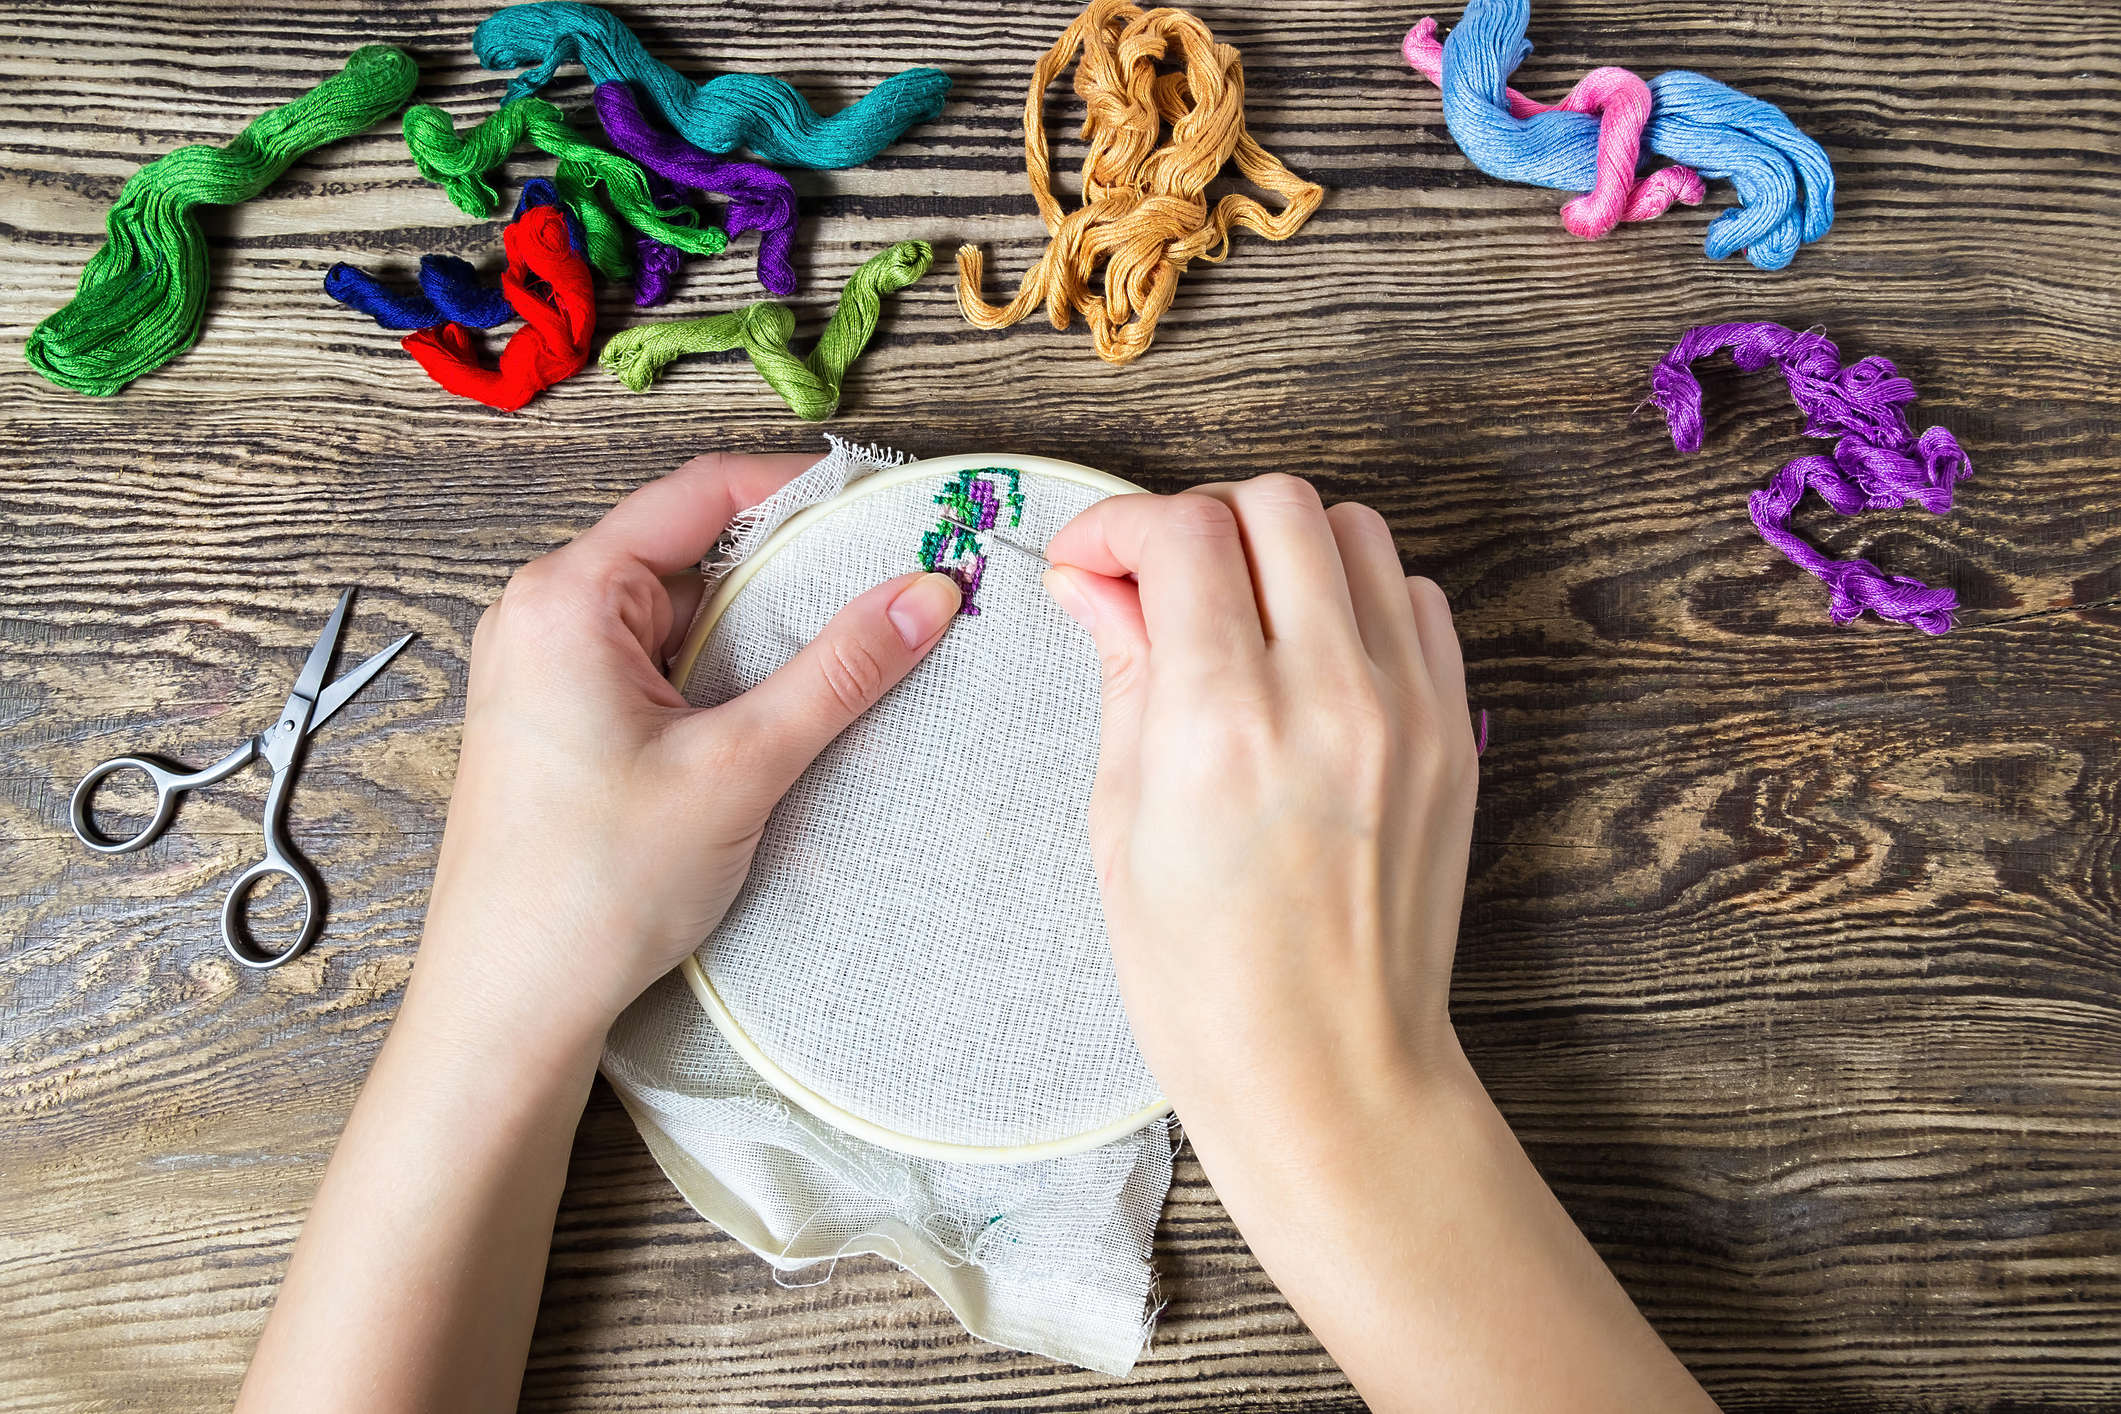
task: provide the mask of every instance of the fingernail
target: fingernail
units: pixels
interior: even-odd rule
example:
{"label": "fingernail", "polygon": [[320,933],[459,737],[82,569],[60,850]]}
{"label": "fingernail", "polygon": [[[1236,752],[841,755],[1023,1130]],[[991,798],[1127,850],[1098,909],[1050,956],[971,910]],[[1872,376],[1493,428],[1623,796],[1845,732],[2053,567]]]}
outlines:
{"label": "fingernail", "polygon": [[916,579],[899,592],[887,609],[887,615],[907,648],[919,648],[941,631],[960,607],[961,595],[957,585],[949,576],[931,572]]}
{"label": "fingernail", "polygon": [[1071,576],[1056,568],[1048,568],[1042,576],[1042,584],[1048,594],[1070,618],[1081,624],[1086,622],[1086,605],[1078,587],[1073,582]]}

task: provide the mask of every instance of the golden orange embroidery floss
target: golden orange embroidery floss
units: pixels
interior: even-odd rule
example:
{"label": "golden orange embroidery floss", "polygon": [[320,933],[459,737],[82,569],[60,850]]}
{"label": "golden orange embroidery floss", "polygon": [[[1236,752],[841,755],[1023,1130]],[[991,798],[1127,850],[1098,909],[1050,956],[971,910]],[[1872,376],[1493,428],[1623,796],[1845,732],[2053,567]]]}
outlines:
{"label": "golden orange embroidery floss", "polygon": [[[1174,8],[1142,9],[1128,0],[1092,0],[1034,68],[1024,114],[1026,166],[1032,193],[1052,239],[1012,300],[997,306],[981,297],[984,257],[970,245],[958,250],[960,308],[974,326],[993,330],[1015,324],[1043,303],[1056,329],[1067,329],[1077,313],[1088,323],[1099,357],[1124,366],[1145,352],[1187,266],[1195,259],[1220,262],[1228,252],[1231,227],[1239,225],[1278,242],[1294,234],[1320,205],[1324,189],[1295,175],[1247,134],[1243,106],[1243,69],[1237,49],[1217,42],[1200,19]],[[1083,168],[1083,205],[1065,214],[1053,194],[1043,111],[1045,90],[1080,53],[1073,87],[1089,108],[1081,134],[1089,145]],[[1277,213],[1247,194],[1226,194],[1211,207],[1203,192],[1232,158],[1243,176],[1284,203]],[[1092,288],[1102,265],[1102,295]]]}

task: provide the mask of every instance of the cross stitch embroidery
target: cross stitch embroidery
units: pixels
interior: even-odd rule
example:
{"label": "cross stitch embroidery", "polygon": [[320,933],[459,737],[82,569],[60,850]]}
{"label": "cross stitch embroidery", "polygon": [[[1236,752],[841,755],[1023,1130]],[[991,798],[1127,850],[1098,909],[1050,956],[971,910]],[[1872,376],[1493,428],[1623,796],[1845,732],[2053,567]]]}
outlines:
{"label": "cross stitch embroidery", "polygon": [[1001,521],[1006,507],[1008,528],[1020,527],[1024,503],[1019,470],[1003,466],[961,470],[932,499],[942,510],[934,527],[923,534],[918,556],[922,569],[946,574],[958,584],[962,595],[961,615],[979,615],[976,597],[988,559],[978,532],[992,531]]}

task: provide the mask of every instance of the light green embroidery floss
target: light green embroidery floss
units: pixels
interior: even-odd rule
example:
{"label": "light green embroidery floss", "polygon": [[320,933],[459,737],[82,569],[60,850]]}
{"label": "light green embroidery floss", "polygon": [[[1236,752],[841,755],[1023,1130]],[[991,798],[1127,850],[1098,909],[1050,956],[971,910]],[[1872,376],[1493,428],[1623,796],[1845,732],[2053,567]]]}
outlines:
{"label": "light green embroidery floss", "polygon": [[929,270],[934,254],[927,242],[909,241],[895,244],[867,260],[845,284],[835,313],[808,356],[799,360],[788,347],[796,319],[789,307],[769,300],[707,318],[650,322],[622,330],[606,344],[599,362],[635,392],[648,389],[667,365],[682,355],[744,348],[758,372],[801,419],[820,422],[836,412],[844,376],[872,338],[880,319],[882,296],[910,285]]}
{"label": "light green embroidery floss", "polygon": [[439,185],[463,212],[482,219],[494,214],[501,198],[484,175],[502,164],[524,139],[557,160],[555,187],[582,224],[592,264],[610,280],[631,278],[630,240],[617,223],[619,219],[647,236],[693,255],[715,255],[726,249],[728,238],[722,227],[696,224],[698,213],[688,206],[669,212],[655,204],[644,169],[630,158],[595,145],[570,126],[559,109],[543,99],[525,98],[505,103],[462,137],[447,113],[429,104],[409,108],[404,119],[404,139],[422,176]]}
{"label": "light green embroidery floss", "polygon": [[206,239],[193,212],[201,204],[233,205],[257,196],[303,154],[366,129],[405,105],[419,77],[413,59],[395,47],[374,44],[354,51],[341,71],[294,101],[258,116],[227,146],[187,145],[143,166],[128,180],[106,219],[107,241],[87,263],[72,300],[36,326],[24,354],[33,368],[57,385],[89,395],[106,396],[177,358],[199,339],[209,281]]}

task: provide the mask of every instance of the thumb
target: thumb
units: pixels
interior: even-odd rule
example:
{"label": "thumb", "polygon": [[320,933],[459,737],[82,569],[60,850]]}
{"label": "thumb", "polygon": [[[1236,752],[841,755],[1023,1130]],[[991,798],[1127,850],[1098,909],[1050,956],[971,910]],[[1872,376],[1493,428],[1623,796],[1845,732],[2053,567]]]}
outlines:
{"label": "thumb", "polygon": [[[1100,750],[1093,813],[1113,824],[1130,817],[1138,788],[1140,736],[1148,676],[1149,643],[1137,587],[1132,580],[1101,575],[1072,566],[1056,564],[1044,574],[1045,588],[1064,611],[1090,633],[1098,653],[1102,682]],[[1099,839],[1100,852],[1112,842]],[[1104,834],[1093,819],[1093,834]]]}
{"label": "thumb", "polygon": [[894,686],[934,647],[957,613],[962,599],[957,583],[942,573],[923,573],[890,580],[851,600],[804,648],[752,689],[687,724],[739,741],[752,769],[745,773],[768,807],[780,798],[826,746]]}

